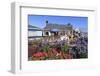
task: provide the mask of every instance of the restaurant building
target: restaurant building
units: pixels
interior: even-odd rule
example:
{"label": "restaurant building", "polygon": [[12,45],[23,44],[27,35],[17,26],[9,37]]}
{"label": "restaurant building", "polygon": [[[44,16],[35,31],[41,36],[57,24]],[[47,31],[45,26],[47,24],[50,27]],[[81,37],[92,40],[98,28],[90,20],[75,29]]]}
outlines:
{"label": "restaurant building", "polygon": [[28,25],[28,37],[30,38],[37,37],[50,36],[57,36],[64,35],[70,33],[72,33],[73,29],[72,25],[70,23],[66,24],[60,24],[48,23],[48,21],[46,21],[46,25],[43,29],[32,25]]}
{"label": "restaurant building", "polygon": [[66,24],[58,24],[48,23],[48,21],[46,21],[46,25],[43,30],[43,36],[55,36],[64,35],[70,33],[72,33],[73,29],[72,25],[70,23]]}

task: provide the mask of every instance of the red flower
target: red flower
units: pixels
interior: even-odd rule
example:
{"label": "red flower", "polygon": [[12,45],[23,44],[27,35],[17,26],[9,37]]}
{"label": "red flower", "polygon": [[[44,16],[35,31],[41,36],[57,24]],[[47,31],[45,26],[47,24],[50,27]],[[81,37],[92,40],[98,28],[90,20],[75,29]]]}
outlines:
{"label": "red flower", "polygon": [[43,55],[47,57],[49,55],[45,52],[43,52]]}
{"label": "red flower", "polygon": [[38,52],[34,54],[33,55],[33,56],[38,57],[39,57],[43,56],[42,52]]}
{"label": "red flower", "polygon": [[33,55],[34,57],[38,55],[35,55],[38,53],[34,53]]}

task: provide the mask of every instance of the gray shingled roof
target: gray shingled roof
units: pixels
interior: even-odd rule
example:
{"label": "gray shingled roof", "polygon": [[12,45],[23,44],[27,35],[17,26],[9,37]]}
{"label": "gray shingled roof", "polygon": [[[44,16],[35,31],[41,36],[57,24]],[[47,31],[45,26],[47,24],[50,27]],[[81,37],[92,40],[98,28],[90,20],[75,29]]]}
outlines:
{"label": "gray shingled roof", "polygon": [[50,23],[46,25],[47,26],[43,28],[46,30],[56,29],[63,30],[68,30],[72,29],[72,25],[68,24],[64,25],[65,24],[52,24]]}

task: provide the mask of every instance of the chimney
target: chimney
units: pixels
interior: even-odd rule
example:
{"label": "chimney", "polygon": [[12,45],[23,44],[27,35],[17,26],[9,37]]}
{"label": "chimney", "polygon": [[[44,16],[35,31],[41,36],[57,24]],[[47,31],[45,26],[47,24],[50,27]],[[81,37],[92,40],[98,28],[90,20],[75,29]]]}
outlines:
{"label": "chimney", "polygon": [[46,26],[48,24],[48,20],[46,20]]}

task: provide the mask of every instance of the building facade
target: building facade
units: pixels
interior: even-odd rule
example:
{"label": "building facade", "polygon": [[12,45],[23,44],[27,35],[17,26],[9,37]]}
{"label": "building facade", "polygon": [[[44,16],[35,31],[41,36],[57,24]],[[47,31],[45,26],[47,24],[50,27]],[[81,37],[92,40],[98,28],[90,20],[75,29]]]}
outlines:
{"label": "building facade", "polygon": [[70,24],[58,24],[48,23],[48,21],[46,21],[46,26],[42,29],[38,27],[30,25],[28,25],[28,37],[31,38],[38,37],[51,36],[57,36],[64,35],[70,33],[72,33],[73,29],[72,25]]}
{"label": "building facade", "polygon": [[31,25],[28,25],[28,36],[29,38],[42,36],[42,29],[39,28]]}
{"label": "building facade", "polygon": [[56,36],[68,34],[69,32],[72,33],[73,29],[72,25],[70,24],[69,23],[64,25],[65,24],[58,24],[48,23],[48,21],[46,21],[46,25],[43,30],[43,35],[46,36]]}

